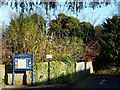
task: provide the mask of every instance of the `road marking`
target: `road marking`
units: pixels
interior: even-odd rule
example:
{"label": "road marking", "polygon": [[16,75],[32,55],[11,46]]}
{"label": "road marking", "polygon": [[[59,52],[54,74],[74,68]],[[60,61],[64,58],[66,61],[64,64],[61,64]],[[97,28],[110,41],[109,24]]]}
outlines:
{"label": "road marking", "polygon": [[100,81],[102,82],[99,83],[99,85],[103,85],[104,82],[108,80],[104,79]]}

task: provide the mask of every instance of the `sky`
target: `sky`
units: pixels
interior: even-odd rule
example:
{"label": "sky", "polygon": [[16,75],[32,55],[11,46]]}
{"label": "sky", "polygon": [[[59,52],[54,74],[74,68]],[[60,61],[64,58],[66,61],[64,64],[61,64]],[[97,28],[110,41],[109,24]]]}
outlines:
{"label": "sky", "polygon": [[[78,13],[77,14],[77,15],[70,11],[66,8],[68,6],[64,6],[64,3],[66,2],[61,2],[63,1],[57,3],[62,6],[60,7],[61,6],[57,6],[57,10],[53,11],[55,12],[50,12],[54,10],[52,9],[51,11],[47,11],[49,12],[49,15],[51,20],[56,19],[56,18],[59,13],[63,13],[69,16],[73,16],[78,18],[80,21],[81,22],[85,21],[88,22],[92,23],[95,26],[99,24],[101,24],[108,18],[112,18],[112,16],[118,14],[118,6],[117,2],[116,4],[113,2],[109,5],[108,6],[102,5],[100,9],[100,7],[96,7],[94,10],[91,8],[90,7],[84,8]],[[3,5],[5,6],[1,6],[0,9],[0,28],[3,27],[9,26],[10,24],[10,22],[14,15],[15,16],[19,16],[19,14],[13,9],[8,5],[9,6]],[[40,9],[41,7],[41,10],[37,10],[33,11],[36,12],[41,13],[44,18],[48,17],[47,16],[45,12],[45,7],[44,9],[41,5]],[[87,1],[89,0],[85,0]]]}

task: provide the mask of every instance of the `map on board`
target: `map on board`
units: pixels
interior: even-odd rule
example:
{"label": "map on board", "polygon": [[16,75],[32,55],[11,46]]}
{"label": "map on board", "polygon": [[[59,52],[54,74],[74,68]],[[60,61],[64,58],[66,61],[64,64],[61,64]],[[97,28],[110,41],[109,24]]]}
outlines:
{"label": "map on board", "polygon": [[20,69],[25,69],[26,67],[26,59],[21,58],[17,58],[16,60],[15,58],[15,68]]}

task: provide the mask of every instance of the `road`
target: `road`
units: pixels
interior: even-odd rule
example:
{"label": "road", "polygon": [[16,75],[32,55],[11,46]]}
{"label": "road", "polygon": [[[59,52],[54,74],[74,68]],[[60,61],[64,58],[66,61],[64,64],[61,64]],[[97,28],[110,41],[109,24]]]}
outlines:
{"label": "road", "polygon": [[104,74],[92,74],[90,75],[86,78],[76,84],[77,85],[72,86],[72,88],[119,88],[120,90],[120,75],[116,75]]}

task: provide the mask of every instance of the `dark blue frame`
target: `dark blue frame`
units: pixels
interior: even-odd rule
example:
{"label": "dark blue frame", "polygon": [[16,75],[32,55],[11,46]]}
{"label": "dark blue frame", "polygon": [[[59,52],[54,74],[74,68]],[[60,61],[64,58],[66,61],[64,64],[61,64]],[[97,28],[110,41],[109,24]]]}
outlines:
{"label": "dark blue frame", "polygon": [[[32,72],[32,79],[31,83],[33,86],[34,82],[34,53],[30,54],[27,54],[24,53],[20,54],[16,54],[18,55],[13,54],[13,67],[12,80],[12,85],[14,85],[14,77],[15,71],[24,72],[22,71],[27,71],[31,70]],[[16,69],[15,66],[15,59],[17,58],[26,58],[24,59],[29,58],[31,58],[31,68],[21,69]]]}

